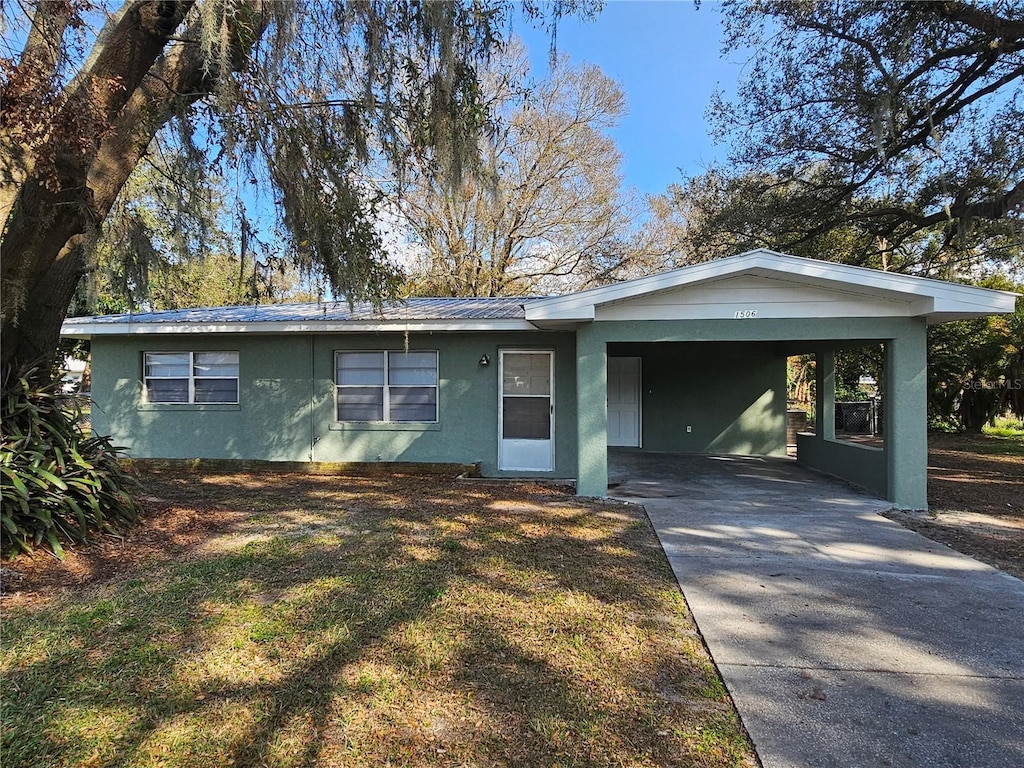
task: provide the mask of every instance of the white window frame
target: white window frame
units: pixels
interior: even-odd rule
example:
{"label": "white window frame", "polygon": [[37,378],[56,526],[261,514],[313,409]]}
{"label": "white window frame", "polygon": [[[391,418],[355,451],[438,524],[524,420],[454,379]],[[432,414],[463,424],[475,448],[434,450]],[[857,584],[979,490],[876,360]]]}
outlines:
{"label": "white window frame", "polygon": [[[387,350],[375,349],[345,349],[334,351],[334,379],[335,387],[334,414],[336,423],[354,424],[439,424],[439,391],[440,387],[439,366],[439,351],[431,349]],[[342,420],[338,418],[338,407],[341,390],[347,388],[372,388],[381,388],[383,397],[382,419],[377,421]],[[348,353],[376,353],[383,354],[383,375],[384,383],[380,385],[352,384],[345,385],[338,383],[338,364],[339,356]],[[434,387],[434,418],[430,420],[392,420],[390,399],[391,389]],[[434,382],[431,386],[426,384],[410,385],[394,385],[390,383],[390,358],[392,354],[403,355],[408,353],[428,353],[434,356]]]}
{"label": "white window frame", "polygon": [[[240,400],[240,356],[238,350],[204,350],[188,351],[150,350],[143,353],[142,363],[143,385],[143,395],[146,403],[157,405],[238,405]],[[188,354],[188,397],[187,401],[151,400],[149,396],[149,388],[148,381],[153,380],[181,380],[187,378],[182,376],[147,376],[150,355],[183,355]],[[236,358],[236,368],[234,376],[219,375],[215,376],[208,376],[196,375],[196,356],[200,354],[234,354]],[[235,383],[235,400],[207,401],[196,401],[196,380],[228,380],[233,379]]]}

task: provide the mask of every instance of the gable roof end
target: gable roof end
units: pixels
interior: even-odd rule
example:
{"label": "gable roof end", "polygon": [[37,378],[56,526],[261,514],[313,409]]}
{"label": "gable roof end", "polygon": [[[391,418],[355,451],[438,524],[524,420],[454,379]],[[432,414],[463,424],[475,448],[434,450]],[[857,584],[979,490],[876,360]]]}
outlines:
{"label": "gable roof end", "polygon": [[1013,312],[1017,294],[971,286],[794,256],[763,249],[758,249],[738,255],[572,294],[529,301],[525,304],[526,319],[538,324],[584,322],[594,320],[596,307],[640,297],[703,284],[741,275],[767,277],[833,290],[857,293],[908,302],[911,316],[924,316],[930,324],[951,320]]}

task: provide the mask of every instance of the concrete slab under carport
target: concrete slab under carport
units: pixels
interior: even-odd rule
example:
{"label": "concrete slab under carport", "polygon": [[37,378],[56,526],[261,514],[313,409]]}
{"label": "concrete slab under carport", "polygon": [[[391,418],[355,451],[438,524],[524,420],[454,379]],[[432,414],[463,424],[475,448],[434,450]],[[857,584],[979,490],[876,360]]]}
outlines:
{"label": "concrete slab under carport", "polygon": [[612,449],[609,460],[611,495],[645,505],[696,621],[766,768],[789,766],[924,766],[1010,768],[1024,763],[1024,582],[903,528],[878,514],[892,505],[781,459],[650,454]]}

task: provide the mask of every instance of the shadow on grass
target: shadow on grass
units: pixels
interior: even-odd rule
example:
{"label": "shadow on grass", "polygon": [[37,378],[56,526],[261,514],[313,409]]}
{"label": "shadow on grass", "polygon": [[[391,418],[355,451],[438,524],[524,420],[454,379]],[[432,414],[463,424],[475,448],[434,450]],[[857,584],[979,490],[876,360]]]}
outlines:
{"label": "shadow on grass", "polygon": [[183,558],[4,617],[2,765],[291,765],[452,764],[564,765],[645,764],[740,765],[751,757],[720,684],[687,620],[680,595],[647,521],[635,510],[614,505],[588,505],[539,487],[472,489],[434,479],[224,475],[183,476],[166,473],[146,477],[147,491],[185,504],[190,492],[211,506],[248,512],[231,534],[213,539]]}

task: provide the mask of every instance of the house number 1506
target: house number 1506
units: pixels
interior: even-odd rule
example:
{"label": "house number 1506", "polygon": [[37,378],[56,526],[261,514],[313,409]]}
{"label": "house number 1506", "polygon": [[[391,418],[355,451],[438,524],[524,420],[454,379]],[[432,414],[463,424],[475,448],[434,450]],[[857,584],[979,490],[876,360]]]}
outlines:
{"label": "house number 1506", "polygon": [[757,310],[753,309],[749,309],[747,310],[741,310],[735,311],[734,316],[735,319],[749,319],[757,317]]}

